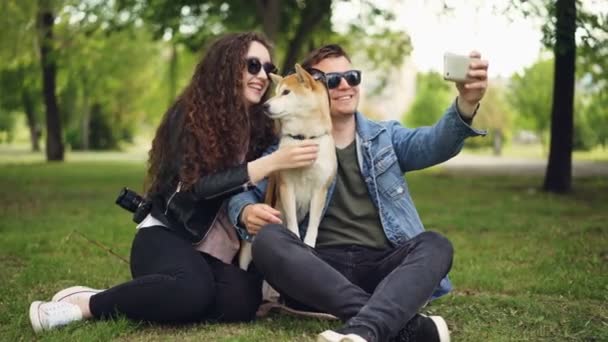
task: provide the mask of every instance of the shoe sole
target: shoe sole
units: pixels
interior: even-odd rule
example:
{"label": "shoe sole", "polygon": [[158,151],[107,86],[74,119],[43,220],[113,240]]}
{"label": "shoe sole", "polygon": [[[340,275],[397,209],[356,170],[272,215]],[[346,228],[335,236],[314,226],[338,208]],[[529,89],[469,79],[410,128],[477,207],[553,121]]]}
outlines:
{"label": "shoe sole", "polygon": [[450,342],[450,335],[448,327],[446,321],[440,316],[429,316],[429,318],[431,318],[435,324],[437,328],[438,333],[440,342]]}
{"label": "shoe sole", "polygon": [[329,330],[328,330],[318,335],[316,342],[341,342],[343,337],[345,337],[345,335],[337,333],[333,331]]}
{"label": "shoe sole", "polygon": [[58,292],[52,297],[52,301],[58,302],[61,301],[67,297],[77,294],[82,293],[91,293],[95,294],[104,291],[100,289],[95,289],[83,286],[74,286],[65,289]]}
{"label": "shoe sole", "polygon": [[39,313],[39,309],[40,305],[44,302],[40,301],[35,301],[31,303],[29,310],[29,316],[32,327],[35,333],[38,333],[43,331],[44,329],[41,323]]}
{"label": "shoe sole", "polygon": [[359,336],[351,334],[345,335],[336,332],[331,330],[327,330],[317,336],[317,342],[367,342],[366,340]]}

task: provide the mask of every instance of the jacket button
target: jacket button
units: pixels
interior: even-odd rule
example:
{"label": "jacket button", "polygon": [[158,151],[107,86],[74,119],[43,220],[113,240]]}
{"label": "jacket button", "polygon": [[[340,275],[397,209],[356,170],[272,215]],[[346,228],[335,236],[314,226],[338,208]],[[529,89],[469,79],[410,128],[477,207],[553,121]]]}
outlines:
{"label": "jacket button", "polygon": [[402,187],[400,187],[397,189],[397,193],[400,194],[404,192],[402,191],[404,191]]}

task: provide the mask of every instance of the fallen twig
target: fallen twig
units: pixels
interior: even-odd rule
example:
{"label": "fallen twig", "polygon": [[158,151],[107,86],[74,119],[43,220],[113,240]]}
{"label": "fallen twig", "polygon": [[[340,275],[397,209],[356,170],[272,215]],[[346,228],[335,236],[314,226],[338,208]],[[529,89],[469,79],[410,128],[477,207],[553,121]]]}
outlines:
{"label": "fallen twig", "polygon": [[118,258],[122,261],[128,264],[129,264],[129,261],[125,258],[116,253],[109,248],[98,242],[94,240],[90,239],[80,232],[75,230],[72,232],[75,233],[90,243],[93,244],[109,253],[110,254]]}

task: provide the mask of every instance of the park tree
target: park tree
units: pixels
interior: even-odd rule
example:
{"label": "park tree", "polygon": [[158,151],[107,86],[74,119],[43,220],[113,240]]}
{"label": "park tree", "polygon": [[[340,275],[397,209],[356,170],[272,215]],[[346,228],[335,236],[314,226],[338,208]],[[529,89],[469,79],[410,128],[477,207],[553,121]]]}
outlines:
{"label": "park tree", "polygon": [[492,150],[494,155],[501,155],[504,142],[510,132],[513,118],[513,111],[505,98],[506,90],[501,86],[493,85],[487,89],[483,99],[483,103],[480,107],[476,116],[473,122],[474,126],[486,129],[488,130],[489,139],[476,139],[466,143],[475,143],[485,145],[492,145]]}
{"label": "park tree", "polygon": [[[534,131],[540,138],[542,143],[546,144],[551,122],[550,114],[551,110],[554,67],[553,58],[542,58],[532,65],[526,68],[522,72],[511,77],[508,95],[509,102],[518,114],[515,119],[518,127]],[[601,103],[601,99],[603,92],[599,92],[598,86],[585,71],[580,70],[576,75],[575,83],[578,90],[575,95],[573,117],[574,115],[573,138],[573,150],[580,149],[584,150],[592,148],[597,144],[602,133],[602,118],[606,119],[605,115],[600,115],[606,111],[597,110],[597,104]]]}
{"label": "park tree", "polygon": [[451,88],[451,83],[445,82],[439,73],[431,71],[426,73],[418,73],[416,79],[416,92],[414,101],[410,108],[404,116],[402,120],[405,126],[412,127],[426,126],[433,125],[440,117],[444,111],[454,99],[454,92]]}
{"label": "park tree", "polygon": [[8,62],[3,67],[4,71],[4,82],[10,82],[10,73],[14,72],[23,76],[23,90],[21,96],[23,100],[23,111],[26,113],[31,134],[32,146],[35,150],[39,131],[37,121],[37,116],[34,112],[36,107],[33,103],[36,97],[32,91],[37,87],[36,82],[31,82],[31,73],[39,65],[39,76],[42,101],[45,109],[46,135],[46,155],[48,161],[61,161],[64,157],[64,148],[62,134],[62,126],[57,97],[57,70],[56,39],[54,31],[56,14],[63,3],[59,0],[37,0],[35,1],[7,1],[2,4],[2,14],[0,21],[3,27],[2,40],[2,58]]}
{"label": "park tree", "polygon": [[608,13],[601,13],[598,8],[590,8],[588,3],[578,0],[535,0],[531,1],[515,1],[511,3],[527,15],[544,18],[543,33],[543,44],[552,50],[555,59],[551,115],[550,142],[548,163],[543,186],[544,190],[552,192],[562,193],[570,191],[572,180],[572,152],[573,148],[575,84],[577,48],[582,52],[581,58],[590,70],[589,74],[594,77],[602,91],[608,91],[608,86],[605,80],[608,73]]}
{"label": "park tree", "polygon": [[[358,51],[363,51],[374,67],[386,70],[401,64],[405,55],[412,49],[408,35],[390,29],[390,23],[396,19],[390,9],[380,7],[371,1],[359,1],[359,8],[361,15],[342,32],[336,32],[331,21],[334,7],[349,2],[344,0],[313,0],[297,1],[261,0],[251,1],[229,0],[155,0],[118,0],[117,10],[123,21],[119,22],[114,21],[113,25],[117,30],[142,20],[151,27],[153,38],[169,40],[175,46],[184,45],[192,52],[197,52],[211,39],[224,32],[255,30],[263,31],[276,47],[275,56],[282,73],[289,72],[297,61],[302,59],[307,51],[324,43],[337,42],[349,47],[355,45]],[[177,67],[173,66],[169,71],[170,84],[177,84]],[[176,63],[179,49],[173,48],[172,63]],[[170,102],[175,93],[175,88],[170,94]]]}
{"label": "park tree", "polygon": [[598,92],[591,96],[585,104],[583,109],[585,117],[589,126],[593,128],[593,133],[595,136],[595,141],[605,149],[608,144],[608,92],[602,91],[603,92]]}
{"label": "park tree", "polygon": [[[143,27],[138,28],[134,27],[109,34],[102,29],[92,30],[82,35],[83,29],[89,25],[72,19],[69,25],[59,25],[63,47],[59,55],[63,67],[60,73],[60,102],[63,108],[67,142],[75,149],[114,149],[118,147],[121,140],[129,140],[133,135],[136,122],[143,118],[143,109],[159,111],[158,107],[165,107],[165,103],[154,101],[148,94],[160,95],[153,85],[161,83],[156,70],[160,63],[161,47],[149,40],[149,35]],[[156,107],[150,106],[144,101],[151,101]],[[65,21],[69,21],[70,15],[66,14]],[[77,16],[84,19],[84,15]]]}
{"label": "park tree", "polygon": [[14,121],[14,113],[21,111],[25,113],[30,135],[30,142],[32,151],[40,151],[40,146],[41,128],[39,124],[42,110],[41,105],[41,93],[38,63],[30,63],[20,62],[0,71],[0,92],[2,95],[0,98],[0,116],[10,116],[13,118],[5,118],[5,122],[9,123]]}
{"label": "park tree", "polygon": [[[47,160],[61,160],[65,137],[72,148],[92,148],[117,147],[117,141],[131,135],[135,121],[145,109],[165,107],[166,103],[158,104],[157,97],[148,95],[159,87],[151,87],[158,76],[154,69],[160,64],[163,69],[165,64],[158,63],[160,53],[149,37],[148,28],[140,25],[117,30],[109,24],[117,15],[113,7],[103,2],[84,2],[67,0],[31,2],[8,1],[0,5],[6,14],[0,20],[7,29],[0,32],[2,50],[0,54],[4,62],[0,67],[0,89],[3,95],[0,100],[0,116],[13,112],[25,112],[30,130],[33,149],[35,150],[41,130],[37,122],[40,117],[46,117],[47,125]],[[45,45],[47,67],[42,68],[39,22],[42,17],[38,15],[43,5],[53,13],[52,27],[53,40]],[[43,104],[50,104],[50,115],[41,116]],[[88,131],[108,126],[104,134]],[[43,79],[55,89],[43,88]],[[97,141],[91,141],[90,136],[97,137]],[[92,124],[92,111],[95,117]]]}
{"label": "park tree", "polygon": [[50,0],[38,0],[38,6],[36,14],[36,26],[38,30],[38,44],[40,56],[40,63],[42,71],[42,81],[44,102],[46,110],[46,155],[48,161],[63,161],[64,157],[64,147],[62,133],[62,124],[57,99],[56,89],[57,73],[57,63],[54,30],[56,12],[58,7],[56,3]]}
{"label": "park tree", "polygon": [[[3,17],[0,22],[8,29],[0,36],[12,38],[2,41],[3,55],[5,42],[20,47],[19,59],[26,61],[29,53],[30,67],[21,69],[31,71],[39,68],[37,82],[30,82],[32,89],[39,86],[40,100],[45,105],[47,160],[63,160],[65,131],[68,135],[71,146],[90,147],[92,113],[109,113],[118,100],[108,88],[117,89],[122,71],[111,71],[130,64],[117,62],[107,73],[104,68],[112,63],[111,49],[124,53],[113,57],[133,56],[132,52],[104,42],[126,32],[146,31],[154,42],[163,49],[160,54],[164,56],[168,52],[168,63],[163,63],[157,70],[168,73],[167,80],[161,87],[168,95],[160,107],[164,107],[174,99],[184,74],[181,63],[200,51],[209,40],[224,32],[248,30],[262,30],[275,42],[277,59],[285,72],[311,48],[327,42],[339,42],[363,52],[373,65],[385,70],[398,66],[411,48],[408,35],[392,31],[389,24],[395,18],[389,9],[379,7],[371,1],[359,1],[359,15],[347,29],[337,32],[331,21],[334,7],[348,2],[343,0],[318,0],[296,1],[263,0],[246,2],[233,0],[118,0],[113,2],[63,0],[42,0],[21,2],[13,0],[0,5],[11,16]],[[145,37],[138,32],[131,45],[139,44]],[[26,44],[20,32],[26,32],[32,44]],[[79,126],[78,137],[74,134],[76,121]],[[150,104],[140,104],[141,108],[150,109]]]}
{"label": "park tree", "polygon": [[19,2],[9,1],[0,4],[0,10],[3,14],[0,18],[0,23],[3,28],[0,32],[0,83],[0,116],[4,116],[0,120],[7,123],[14,120],[9,117],[18,111],[25,113],[30,135],[31,149],[37,152],[40,148],[41,129],[40,124],[42,107],[41,106],[42,93],[39,63],[39,53],[37,47],[35,16],[37,6],[36,2]]}
{"label": "park tree", "polygon": [[544,190],[555,192],[566,192],[570,190],[571,186],[573,135],[574,126],[573,122],[574,114],[574,90],[576,55],[576,46],[575,39],[577,15],[576,0],[557,0],[554,6],[549,9],[555,19],[553,49],[555,60],[555,67],[553,87],[553,98],[551,114],[551,138],[548,164],[544,184]]}
{"label": "park tree", "polygon": [[552,87],[554,68],[554,63],[553,58],[542,58],[530,66],[525,68],[521,73],[515,74],[511,77],[511,81],[508,90],[508,101],[513,108],[518,114],[516,122],[519,127],[534,131],[541,138],[541,142],[545,143],[545,139],[550,127],[550,116],[552,96]]}

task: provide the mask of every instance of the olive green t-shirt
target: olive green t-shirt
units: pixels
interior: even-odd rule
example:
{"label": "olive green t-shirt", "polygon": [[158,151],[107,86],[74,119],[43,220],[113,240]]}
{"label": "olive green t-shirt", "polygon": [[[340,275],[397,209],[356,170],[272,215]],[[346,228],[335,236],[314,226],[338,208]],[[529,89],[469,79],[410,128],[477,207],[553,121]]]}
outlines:
{"label": "olive green t-shirt", "polygon": [[388,248],[390,244],[387,239],[381,224],[378,212],[371,199],[366,186],[363,180],[357,160],[355,141],[343,149],[336,149],[338,165],[334,192],[324,217],[320,223],[316,247],[324,247],[342,245],[357,245],[381,249]]}

